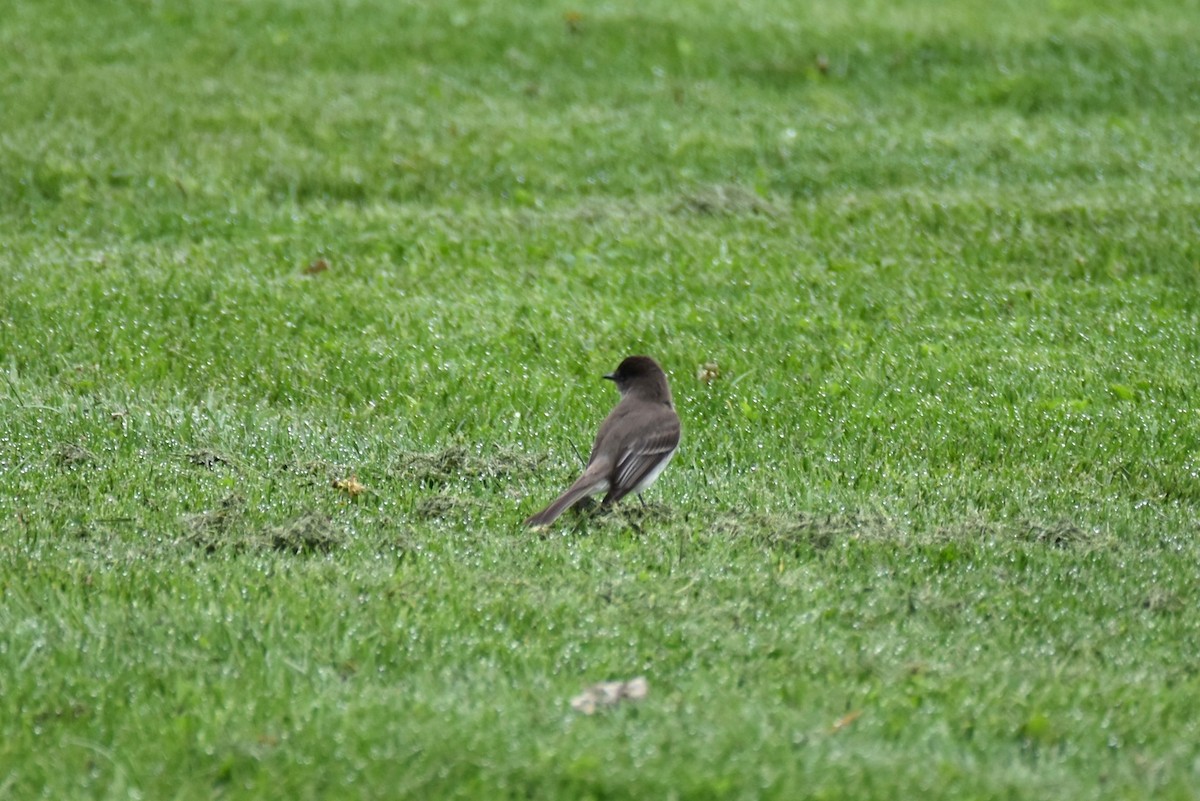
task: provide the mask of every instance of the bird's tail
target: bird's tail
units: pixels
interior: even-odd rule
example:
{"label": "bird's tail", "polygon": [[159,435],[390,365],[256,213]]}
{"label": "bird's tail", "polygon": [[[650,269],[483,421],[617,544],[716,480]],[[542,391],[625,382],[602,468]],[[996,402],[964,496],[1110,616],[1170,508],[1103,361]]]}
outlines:
{"label": "bird's tail", "polygon": [[525,525],[531,527],[549,526],[566,510],[584,498],[603,490],[606,482],[586,473],[543,510],[525,520]]}

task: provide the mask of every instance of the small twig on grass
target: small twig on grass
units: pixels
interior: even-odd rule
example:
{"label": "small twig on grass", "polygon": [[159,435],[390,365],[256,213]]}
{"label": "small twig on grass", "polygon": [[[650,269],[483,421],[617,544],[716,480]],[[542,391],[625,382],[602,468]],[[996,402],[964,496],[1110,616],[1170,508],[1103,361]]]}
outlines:
{"label": "small twig on grass", "polygon": [[51,412],[60,413],[62,410],[43,404],[32,404],[26,403],[22,394],[13,381],[7,372],[0,372],[9,388],[12,396],[17,402],[19,407],[23,409],[38,409]]}
{"label": "small twig on grass", "polygon": [[3,375],[4,379],[10,390],[12,395],[23,408],[25,404],[22,395],[9,375],[7,371],[2,371],[0,375]]}

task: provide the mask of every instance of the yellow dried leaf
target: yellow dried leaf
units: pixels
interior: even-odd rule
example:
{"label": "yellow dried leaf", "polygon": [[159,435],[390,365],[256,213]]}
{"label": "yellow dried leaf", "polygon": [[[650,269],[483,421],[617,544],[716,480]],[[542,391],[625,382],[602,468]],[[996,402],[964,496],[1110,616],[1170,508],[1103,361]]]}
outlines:
{"label": "yellow dried leaf", "polygon": [[344,492],[351,497],[356,497],[366,491],[366,487],[359,482],[356,475],[353,475],[345,479],[338,479],[332,482],[332,486],[336,489]]}
{"label": "yellow dried leaf", "polygon": [[862,714],[862,710],[854,710],[844,715],[835,722],[831,728],[831,733],[836,733],[841,731],[849,726],[857,720]]}
{"label": "yellow dried leaf", "polygon": [[708,362],[699,366],[697,370],[697,379],[704,384],[709,384],[720,377],[720,370],[719,365],[715,362]]}

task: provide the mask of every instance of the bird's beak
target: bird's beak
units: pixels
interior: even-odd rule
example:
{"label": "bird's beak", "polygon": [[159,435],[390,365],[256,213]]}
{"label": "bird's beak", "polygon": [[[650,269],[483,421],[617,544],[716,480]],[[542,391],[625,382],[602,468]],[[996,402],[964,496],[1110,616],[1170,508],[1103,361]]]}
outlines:
{"label": "bird's beak", "polygon": [[609,374],[602,375],[602,379],[616,381],[616,373],[611,373]]}

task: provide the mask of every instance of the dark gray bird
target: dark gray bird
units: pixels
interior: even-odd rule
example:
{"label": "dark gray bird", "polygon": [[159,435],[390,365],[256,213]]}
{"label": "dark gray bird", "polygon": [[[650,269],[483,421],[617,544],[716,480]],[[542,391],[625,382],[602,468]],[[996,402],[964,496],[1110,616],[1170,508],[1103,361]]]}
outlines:
{"label": "dark gray bird", "polygon": [[528,526],[549,526],[566,510],[588,496],[606,491],[602,506],[608,507],[630,493],[640,493],[654,482],[672,458],[679,444],[681,429],[665,373],[653,359],[647,356],[632,356],[623,360],[615,372],[602,377],[615,382],[622,399],[601,424],[583,474],[551,504],[525,521]]}

